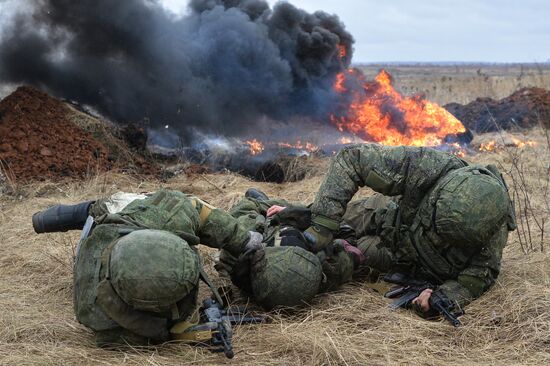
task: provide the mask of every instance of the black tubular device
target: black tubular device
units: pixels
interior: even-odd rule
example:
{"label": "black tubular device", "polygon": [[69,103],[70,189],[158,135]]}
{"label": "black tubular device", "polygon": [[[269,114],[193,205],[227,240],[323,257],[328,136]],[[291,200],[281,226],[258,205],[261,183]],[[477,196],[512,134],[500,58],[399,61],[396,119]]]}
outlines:
{"label": "black tubular device", "polygon": [[33,227],[36,233],[63,232],[71,230],[78,230],[82,229],[88,216],[89,216],[88,211],[90,207],[95,201],[88,201],[73,205],[57,205],[42,211],[36,212],[32,217],[32,221]]}

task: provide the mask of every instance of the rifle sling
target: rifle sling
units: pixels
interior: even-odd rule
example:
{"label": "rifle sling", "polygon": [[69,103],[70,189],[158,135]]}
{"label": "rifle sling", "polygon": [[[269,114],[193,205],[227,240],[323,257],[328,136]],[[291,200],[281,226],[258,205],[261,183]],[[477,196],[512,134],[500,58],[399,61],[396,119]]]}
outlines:
{"label": "rifle sling", "polygon": [[202,259],[200,262],[200,278],[209,288],[213,294],[217,302],[221,305],[225,304],[224,303],[218,291],[211,281],[208,276],[204,270],[202,263]]}

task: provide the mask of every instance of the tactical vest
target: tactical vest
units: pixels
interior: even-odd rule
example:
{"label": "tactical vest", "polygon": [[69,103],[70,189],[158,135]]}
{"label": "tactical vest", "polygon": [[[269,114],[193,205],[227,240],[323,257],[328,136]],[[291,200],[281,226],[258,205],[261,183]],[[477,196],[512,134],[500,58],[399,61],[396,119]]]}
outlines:
{"label": "tactical vest", "polygon": [[[443,189],[454,189],[449,185],[458,186],[463,181],[459,175],[463,175],[465,180],[467,174],[473,173],[489,175],[499,182],[507,193],[507,188],[500,174],[495,168],[491,169],[479,166],[470,166],[466,169],[453,170],[441,178],[425,195],[420,204],[412,223],[402,223],[401,218],[401,209],[398,203],[391,202],[386,209],[385,216],[381,225],[378,229],[378,234],[381,238],[383,245],[391,249],[395,256],[395,271],[409,273],[419,278],[424,278],[436,282],[441,283],[449,279],[455,279],[461,271],[467,267],[472,259],[481,249],[464,247],[453,245],[442,239],[436,232],[434,224],[434,218],[437,202]],[[508,199],[509,203],[508,216],[494,228],[493,237],[489,240],[507,240],[507,231],[515,228],[514,208],[512,202]],[[502,225],[506,225],[508,230],[499,230]]]}
{"label": "tactical vest", "polygon": [[[195,308],[198,291],[198,287],[187,296],[176,304],[174,310],[169,314],[160,314],[138,311],[125,304],[116,293],[108,281],[109,258],[112,249],[119,239],[135,230],[148,229],[166,230],[176,234],[192,245],[198,243],[199,239],[193,234],[199,224],[199,215],[195,207],[197,203],[192,203],[188,197],[179,192],[161,190],[149,198],[134,201],[118,214],[108,214],[96,219],[96,223],[88,237],[80,241],[75,259],[73,275],[74,287],[74,311],[78,321],[96,332],[111,332],[114,340],[120,334],[130,331],[148,340],[157,341],[164,341],[168,339],[168,329],[170,322],[187,318]],[[113,317],[117,318],[120,322],[114,322]]]}

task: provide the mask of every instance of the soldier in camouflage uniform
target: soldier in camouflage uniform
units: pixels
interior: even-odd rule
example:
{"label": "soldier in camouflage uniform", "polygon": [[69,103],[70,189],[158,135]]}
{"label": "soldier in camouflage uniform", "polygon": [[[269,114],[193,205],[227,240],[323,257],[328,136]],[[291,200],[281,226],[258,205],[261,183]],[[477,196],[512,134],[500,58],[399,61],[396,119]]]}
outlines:
{"label": "soldier in camouflage uniform", "polygon": [[[507,242],[508,232],[515,229],[514,209],[502,176],[494,166],[471,165],[455,156],[428,148],[406,147],[387,147],[374,144],[347,146],[334,158],[312,206],[312,226],[305,231],[313,236],[318,250],[329,244],[342,221],[354,227],[358,241],[357,245],[362,253],[350,252],[356,268],[367,268],[380,273],[400,273],[438,285],[437,290],[458,307],[462,307],[481,295],[493,285],[499,273],[503,249]],[[380,194],[348,204],[358,189],[365,185]],[[424,311],[428,311],[431,290],[425,290],[415,301]]]}
{"label": "soldier in camouflage uniform", "polygon": [[313,280],[320,282],[321,274],[316,256],[298,248],[262,248],[260,234],[250,231],[233,217],[197,198],[176,191],[162,190],[150,196],[116,195],[110,198],[71,206],[57,206],[33,216],[33,225],[37,232],[63,231],[82,228],[89,213],[77,251],[74,266],[74,309],[78,321],[94,331],[98,345],[127,343],[142,344],[161,342],[170,339],[170,327],[187,319],[196,308],[199,276],[201,270],[200,259],[194,246],[200,243],[223,250],[236,258],[244,256],[250,260],[247,270],[248,280],[254,296],[270,307],[278,305],[294,305],[310,299],[315,293],[308,294],[311,281],[288,281],[287,263],[306,270]]}
{"label": "soldier in camouflage uniform", "polygon": [[[341,244],[347,244],[341,238],[350,238],[350,233],[346,232],[347,226],[343,225],[336,235],[337,239],[328,247],[321,251],[313,247],[314,238],[303,233],[311,224],[311,210],[304,206],[290,203],[282,199],[270,199],[261,192],[254,189],[249,189],[244,198],[230,209],[229,213],[239,221],[246,229],[263,234],[263,243],[269,248],[298,247],[316,255],[317,261],[309,254],[307,258],[311,261],[321,264],[322,272],[322,279],[320,283],[315,282],[316,276],[307,275],[318,270],[312,271],[302,261],[294,266],[290,263],[284,263],[286,271],[293,273],[292,278],[283,277],[284,281],[296,281],[301,278],[310,283],[308,289],[311,294],[306,298],[312,298],[315,293],[328,291],[336,289],[342,284],[350,281],[354,270],[353,261],[353,256],[346,252]],[[237,286],[246,291],[248,287],[245,279],[229,275],[235,271],[239,272],[250,265],[239,260],[223,249],[220,254],[219,263],[215,266],[221,274],[232,279]],[[285,304],[298,304],[295,300],[290,300],[294,295],[289,291],[288,287],[281,284],[280,288],[271,292],[278,291],[276,296],[265,296],[266,300],[277,298],[280,306],[282,297],[288,298]],[[270,209],[279,207],[285,209],[270,216]]]}

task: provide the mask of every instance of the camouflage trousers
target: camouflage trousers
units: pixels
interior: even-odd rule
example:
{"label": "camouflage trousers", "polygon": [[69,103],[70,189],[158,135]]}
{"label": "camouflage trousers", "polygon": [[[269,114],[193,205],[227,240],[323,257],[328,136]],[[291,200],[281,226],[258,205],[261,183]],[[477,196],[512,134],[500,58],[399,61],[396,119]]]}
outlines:
{"label": "camouflage trousers", "polygon": [[350,202],[343,218],[343,223],[349,225],[354,228],[357,240],[356,245],[362,252],[365,256],[365,260],[360,267],[356,270],[356,274],[367,275],[374,280],[381,275],[383,275],[391,270],[395,261],[393,253],[387,248],[381,246],[381,239],[377,234],[377,229],[381,226],[384,221],[388,205],[392,202],[391,198],[380,194],[376,194],[368,198]]}

